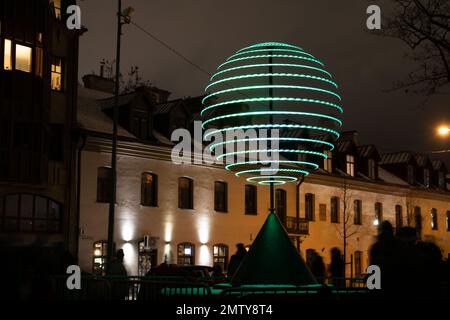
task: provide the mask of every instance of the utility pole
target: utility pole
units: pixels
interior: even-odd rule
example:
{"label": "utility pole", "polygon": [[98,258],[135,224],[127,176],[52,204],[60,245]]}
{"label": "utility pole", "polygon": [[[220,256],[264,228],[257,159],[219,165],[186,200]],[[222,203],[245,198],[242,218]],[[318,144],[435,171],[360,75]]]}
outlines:
{"label": "utility pole", "polygon": [[116,196],[117,174],[117,140],[119,105],[118,107],[120,84],[120,70],[121,48],[122,25],[130,23],[133,10],[131,7],[122,12],[122,1],[118,0],[117,21],[117,33],[116,56],[115,79],[114,101],[113,112],[113,124],[112,143],[111,166],[111,185],[109,206],[108,227],[107,258],[106,270],[108,274],[110,264],[114,255],[114,232],[115,212]]}

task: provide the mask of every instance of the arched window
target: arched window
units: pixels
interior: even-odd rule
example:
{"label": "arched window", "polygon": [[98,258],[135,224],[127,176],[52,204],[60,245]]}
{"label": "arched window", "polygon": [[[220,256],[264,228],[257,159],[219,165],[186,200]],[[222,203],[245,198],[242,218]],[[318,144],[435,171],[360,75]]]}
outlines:
{"label": "arched window", "polygon": [[145,206],[149,206],[156,207],[158,204],[158,176],[153,173],[148,173],[144,172],[141,176],[141,205]]}
{"label": "arched window", "polygon": [[177,264],[180,265],[195,265],[195,245],[191,243],[185,242],[186,243],[181,243],[178,245],[178,249]]}
{"label": "arched window", "polygon": [[179,208],[182,209],[193,209],[193,180],[189,178],[185,177],[180,177],[179,180]]}
{"label": "arched window", "polygon": [[314,221],[315,219],[315,213],[314,194],[308,193],[306,194],[305,195],[305,216],[308,221]]}
{"label": "arched window", "polygon": [[357,225],[361,225],[362,223],[362,201],[360,200],[354,200],[354,224]]}
{"label": "arched window", "polygon": [[107,203],[109,202],[111,198],[112,184],[112,169],[109,167],[99,167],[98,169],[97,180],[97,202]]}
{"label": "arched window", "polygon": [[223,271],[227,270],[228,264],[228,254],[229,250],[227,245],[223,244],[217,244],[213,246],[213,264],[216,265],[220,265]]}
{"label": "arched window", "polygon": [[395,222],[396,228],[401,228],[403,225],[403,213],[402,206],[400,205],[396,205],[395,208]]}
{"label": "arched window", "polygon": [[23,232],[38,232],[57,233],[61,232],[62,205],[50,199],[39,195],[29,194],[11,194],[0,198],[0,231]]}

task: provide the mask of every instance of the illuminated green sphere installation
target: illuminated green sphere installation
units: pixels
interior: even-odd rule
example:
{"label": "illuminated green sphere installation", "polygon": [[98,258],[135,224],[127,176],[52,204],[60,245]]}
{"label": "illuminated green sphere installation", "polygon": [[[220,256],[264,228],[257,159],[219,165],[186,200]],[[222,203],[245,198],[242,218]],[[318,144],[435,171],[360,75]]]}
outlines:
{"label": "illuminated green sphere installation", "polygon": [[[217,160],[234,158],[234,162],[226,161],[224,167],[239,176],[246,176],[248,181],[263,184],[282,184],[295,181],[316,169],[327,157],[327,152],[333,149],[336,140],[339,136],[338,130],[342,125],[341,116],[343,111],[337,84],[333,81],[331,73],[325,70],[324,64],[313,56],[297,46],[281,43],[270,42],[252,45],[239,50],[218,67],[205,90],[206,95],[203,101],[202,117],[204,129],[213,129],[206,132],[205,138],[213,140],[209,147],[215,154]],[[278,134],[259,135],[249,135],[244,138],[227,138],[227,133],[251,129],[261,133],[261,129],[272,130],[277,129]],[[273,171],[266,162],[261,161],[259,155],[275,152],[280,156],[275,160],[279,170]],[[220,134],[224,137],[223,141],[215,142],[216,138],[210,139]],[[236,147],[243,143],[248,147],[244,151]]]}

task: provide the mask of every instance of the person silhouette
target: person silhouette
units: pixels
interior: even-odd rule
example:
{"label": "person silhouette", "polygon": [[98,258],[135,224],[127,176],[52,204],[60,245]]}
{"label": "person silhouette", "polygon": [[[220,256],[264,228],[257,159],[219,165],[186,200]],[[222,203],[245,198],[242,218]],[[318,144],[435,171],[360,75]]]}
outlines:
{"label": "person silhouette", "polygon": [[242,243],[238,243],[237,245],[236,243],[237,252],[231,256],[229,265],[228,270],[228,274],[227,272],[228,277],[232,277],[235,273],[240,265],[245,256],[246,256],[247,252],[243,244]]}

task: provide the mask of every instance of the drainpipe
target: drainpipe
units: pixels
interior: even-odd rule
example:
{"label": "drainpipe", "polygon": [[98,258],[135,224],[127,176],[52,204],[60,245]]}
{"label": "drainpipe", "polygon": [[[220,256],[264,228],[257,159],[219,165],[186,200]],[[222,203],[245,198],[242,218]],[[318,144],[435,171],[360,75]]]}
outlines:
{"label": "drainpipe", "polygon": [[76,210],[77,214],[77,219],[76,226],[75,230],[77,230],[77,235],[75,243],[75,253],[76,261],[78,261],[79,241],[79,236],[80,214],[80,201],[81,179],[81,166],[82,152],[86,145],[87,136],[84,134],[81,135],[82,142],[80,146],[77,150],[77,188],[76,192],[77,206]]}
{"label": "drainpipe", "polygon": [[[297,226],[299,225],[300,213],[300,186],[304,180],[304,177],[303,177],[297,182],[296,187],[296,214]],[[296,239],[297,243],[297,247],[300,253],[300,236],[297,236]]]}

